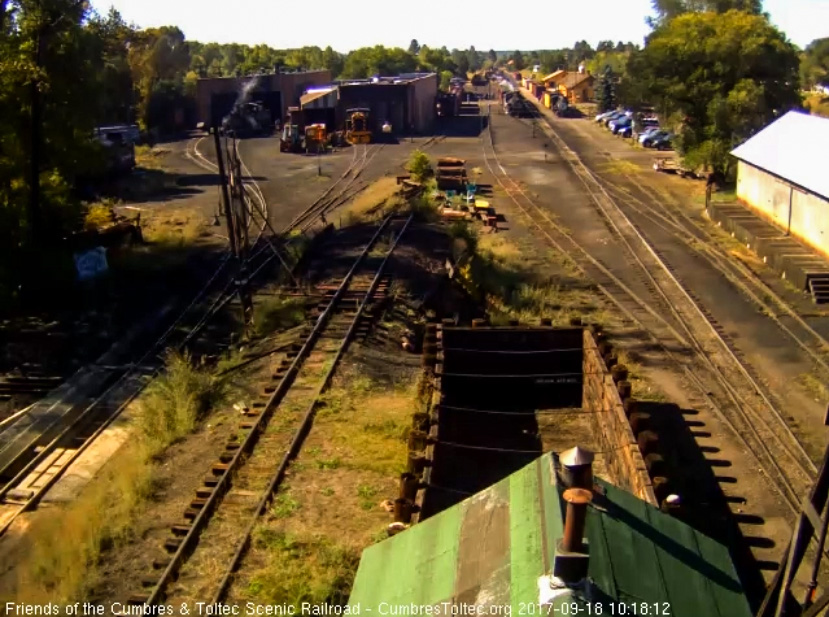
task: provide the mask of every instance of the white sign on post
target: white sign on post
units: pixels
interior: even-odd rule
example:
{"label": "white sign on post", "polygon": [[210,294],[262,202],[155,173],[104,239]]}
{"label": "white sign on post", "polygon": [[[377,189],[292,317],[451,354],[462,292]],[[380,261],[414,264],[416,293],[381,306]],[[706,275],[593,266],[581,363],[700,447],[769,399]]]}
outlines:
{"label": "white sign on post", "polygon": [[108,270],[108,265],[106,257],[106,249],[103,247],[98,247],[82,253],[75,253],[74,259],[79,281],[84,281],[92,279],[104,273]]}

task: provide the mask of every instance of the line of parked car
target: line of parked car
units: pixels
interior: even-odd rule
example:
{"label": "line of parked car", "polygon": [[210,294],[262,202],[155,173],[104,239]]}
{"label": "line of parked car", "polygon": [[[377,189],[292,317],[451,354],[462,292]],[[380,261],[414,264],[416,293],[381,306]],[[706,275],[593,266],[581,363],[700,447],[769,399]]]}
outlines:
{"label": "line of parked car", "polygon": [[626,138],[632,138],[635,133],[639,143],[646,147],[661,150],[672,150],[674,134],[660,128],[658,121],[655,117],[645,117],[640,120],[634,120],[634,113],[630,110],[615,110],[599,114],[595,117],[595,121],[602,124],[614,134]]}

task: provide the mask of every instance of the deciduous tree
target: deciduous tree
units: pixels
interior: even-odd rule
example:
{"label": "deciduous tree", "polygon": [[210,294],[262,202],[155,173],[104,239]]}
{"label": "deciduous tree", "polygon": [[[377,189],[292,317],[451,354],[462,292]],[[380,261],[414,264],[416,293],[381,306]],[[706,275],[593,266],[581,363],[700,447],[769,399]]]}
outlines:
{"label": "deciduous tree", "polygon": [[762,14],[762,0],[652,0],[652,6],[656,15],[656,19],[648,19],[653,27],[663,24],[680,15],[692,12],[707,12],[724,13],[730,10],[738,10],[757,15]]}
{"label": "deciduous tree", "polygon": [[815,40],[807,46],[802,56],[801,69],[801,77],[804,87],[810,88],[817,85],[829,87],[829,37]]}
{"label": "deciduous tree", "polygon": [[763,16],[737,11],[724,13],[693,13],[681,15],[656,30],[650,37],[644,51],[632,56],[628,72],[640,82],[640,87],[663,112],[680,120],[679,147],[691,164],[708,164],[718,171],[728,171],[729,163],[728,151],[777,117],[800,103],[798,78],[799,60],[794,46]]}

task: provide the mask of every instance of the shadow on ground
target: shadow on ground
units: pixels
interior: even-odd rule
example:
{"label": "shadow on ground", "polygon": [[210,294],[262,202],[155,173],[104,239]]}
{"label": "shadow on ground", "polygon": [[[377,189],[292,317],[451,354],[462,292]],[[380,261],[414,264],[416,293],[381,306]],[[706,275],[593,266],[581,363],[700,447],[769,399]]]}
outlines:
{"label": "shadow on ground", "polygon": [[[759,527],[764,523],[764,519],[749,512],[733,514],[728,504],[745,504],[746,500],[740,493],[736,480],[728,472],[732,461],[723,459],[718,448],[712,446],[700,447],[694,438],[708,435],[701,431],[702,423],[694,418],[699,414],[695,409],[683,409],[673,403],[639,402],[638,410],[650,414],[653,429],[659,436],[658,452],[663,456],[666,466],[666,473],[672,484],[672,490],[681,496],[682,506],[676,516],[698,530],[724,544],[728,547],[742,583],[754,610],[758,608],[765,593],[765,586],[761,571],[777,571],[778,564],[774,562],[758,562],[751,553],[751,547],[774,548],[775,542],[759,534]],[[745,535],[738,524],[745,526],[758,526],[758,535]],[[728,497],[722,491],[721,484],[730,486]]]}

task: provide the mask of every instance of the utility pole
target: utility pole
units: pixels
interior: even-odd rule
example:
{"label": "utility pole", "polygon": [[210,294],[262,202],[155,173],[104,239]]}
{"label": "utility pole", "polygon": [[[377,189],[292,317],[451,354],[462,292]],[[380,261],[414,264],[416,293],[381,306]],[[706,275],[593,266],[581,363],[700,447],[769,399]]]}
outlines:
{"label": "utility pole", "polygon": [[39,73],[42,61],[44,30],[44,26],[40,25],[37,31],[35,45],[35,68],[37,72],[30,85],[31,107],[30,181],[29,206],[29,234],[32,244],[36,244],[40,238],[40,180],[42,103],[40,89],[40,80]]}
{"label": "utility pole", "polygon": [[213,129],[214,139],[219,177],[222,192],[224,211],[231,251],[234,257],[238,257],[233,221],[233,218],[228,187],[228,179],[225,171],[224,160],[219,133],[219,127],[217,123]]}
{"label": "utility pole", "polygon": [[242,315],[245,338],[249,337],[251,327],[253,323],[253,302],[250,290],[248,266],[249,253],[248,214],[247,209],[246,196],[241,169],[241,160],[238,154],[237,143],[234,137],[233,146],[229,153],[231,172],[232,203],[234,204],[235,225],[238,233],[238,242],[237,247],[240,264],[239,274],[237,278],[237,288],[242,309]]}

